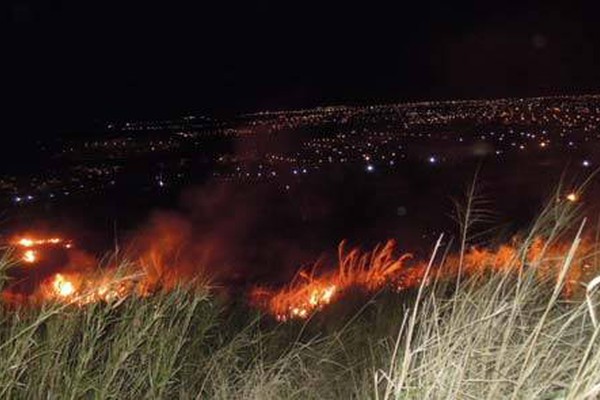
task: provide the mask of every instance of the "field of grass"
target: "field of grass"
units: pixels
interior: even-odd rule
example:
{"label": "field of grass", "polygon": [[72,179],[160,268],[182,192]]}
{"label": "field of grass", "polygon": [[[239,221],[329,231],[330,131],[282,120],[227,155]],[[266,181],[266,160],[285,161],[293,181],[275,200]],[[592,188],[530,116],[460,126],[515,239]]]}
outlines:
{"label": "field of grass", "polygon": [[[484,272],[466,277],[459,282],[438,282],[403,293],[383,292],[371,297],[349,292],[341,301],[305,320],[279,323],[258,311],[221,301],[208,288],[180,289],[146,298],[130,297],[114,303],[99,303],[80,307],[51,304],[34,308],[0,307],[0,398],[36,399],[125,398],[316,399],[340,398],[377,399],[499,399],[566,399],[597,398],[600,394],[600,357],[593,284],[578,291],[584,294],[567,299],[561,294],[580,239],[579,222],[569,211],[553,208],[548,208],[521,241],[524,254],[532,237],[542,235],[548,242],[566,237],[571,238],[564,254],[552,261],[558,273],[541,279],[534,265],[495,273]],[[444,267],[442,250],[431,264],[431,272]]]}

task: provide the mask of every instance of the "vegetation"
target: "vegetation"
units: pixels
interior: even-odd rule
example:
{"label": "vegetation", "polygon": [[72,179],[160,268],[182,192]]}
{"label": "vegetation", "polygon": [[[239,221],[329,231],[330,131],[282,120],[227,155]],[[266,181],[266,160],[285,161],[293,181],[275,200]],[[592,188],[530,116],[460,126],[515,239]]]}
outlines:
{"label": "vegetation", "polygon": [[[470,399],[524,398],[567,399],[594,398],[600,395],[600,356],[593,282],[568,299],[562,295],[582,232],[572,206],[551,204],[520,242],[524,255],[535,236],[542,235],[547,242],[572,238],[560,258],[553,261],[558,273],[541,278],[534,265],[472,275],[457,283],[435,281],[435,271],[444,268],[444,253],[439,246],[430,264],[428,284],[406,293],[383,292],[368,300],[353,292],[307,320],[279,323],[244,306],[223,302],[207,288],[191,290],[183,288],[145,298],[130,297],[116,302],[76,306],[49,304],[42,307],[0,307],[0,398],[48,399],[123,398],[322,399],[330,398],[399,399],[451,398]],[[8,268],[8,259],[3,259],[2,268]]]}

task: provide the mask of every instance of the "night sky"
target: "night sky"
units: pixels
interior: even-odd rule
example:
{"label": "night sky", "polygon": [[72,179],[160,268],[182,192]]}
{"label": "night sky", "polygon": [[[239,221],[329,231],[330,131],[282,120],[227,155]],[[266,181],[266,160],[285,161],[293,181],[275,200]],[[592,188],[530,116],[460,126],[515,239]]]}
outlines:
{"label": "night sky", "polygon": [[551,2],[447,1],[396,1],[394,7],[364,1],[354,5],[349,2],[328,5],[299,1],[192,2],[185,6],[167,2],[55,1],[9,1],[9,45],[3,50],[6,67],[3,95],[8,103],[5,130],[26,141],[77,130],[89,123],[112,118],[151,118],[191,112],[224,114],[263,109],[278,109],[328,104],[369,103],[434,99],[475,98],[597,92],[600,81],[600,42],[599,5],[574,1]]}

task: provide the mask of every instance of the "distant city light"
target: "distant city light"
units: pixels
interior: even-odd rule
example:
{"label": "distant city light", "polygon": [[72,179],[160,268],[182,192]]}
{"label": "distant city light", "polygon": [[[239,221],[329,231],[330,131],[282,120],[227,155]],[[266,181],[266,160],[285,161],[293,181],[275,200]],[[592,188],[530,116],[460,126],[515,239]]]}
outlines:
{"label": "distant city light", "polygon": [[592,163],[588,160],[583,160],[582,165],[584,167],[589,167],[591,164]]}
{"label": "distant city light", "polygon": [[576,192],[570,192],[566,197],[567,200],[571,202],[577,202],[579,198]]}
{"label": "distant city light", "polygon": [[430,156],[428,160],[429,162],[429,163],[433,164],[437,163],[437,158],[434,156]]}
{"label": "distant city light", "polygon": [[367,172],[373,172],[375,168],[374,167],[372,164],[368,164],[366,167]]}

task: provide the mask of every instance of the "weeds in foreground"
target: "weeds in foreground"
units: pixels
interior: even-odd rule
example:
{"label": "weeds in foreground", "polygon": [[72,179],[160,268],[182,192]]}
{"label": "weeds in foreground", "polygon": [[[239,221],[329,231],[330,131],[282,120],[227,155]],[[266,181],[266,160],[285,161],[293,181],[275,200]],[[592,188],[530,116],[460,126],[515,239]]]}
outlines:
{"label": "weeds in foreground", "polygon": [[[251,310],[224,306],[207,290],[191,291],[183,287],[146,298],[130,297],[122,301],[75,306],[48,304],[39,308],[0,308],[0,398],[63,399],[96,398],[187,398],[257,399],[280,398],[467,399],[528,398],[567,399],[596,398],[600,393],[600,360],[597,303],[598,278],[588,282],[583,301],[564,299],[561,294],[585,228],[572,205],[552,202],[522,241],[524,255],[533,238],[542,236],[547,244],[570,237],[571,246],[554,262],[560,274],[540,279],[536,266],[466,277],[457,289],[454,282],[439,282],[418,288],[414,293],[383,293],[375,300],[344,310],[343,303],[357,304],[342,297],[340,305],[326,309],[308,321],[280,324]],[[441,239],[432,253],[428,275],[434,267],[444,268]],[[0,273],[7,264],[7,257],[0,262]]]}

